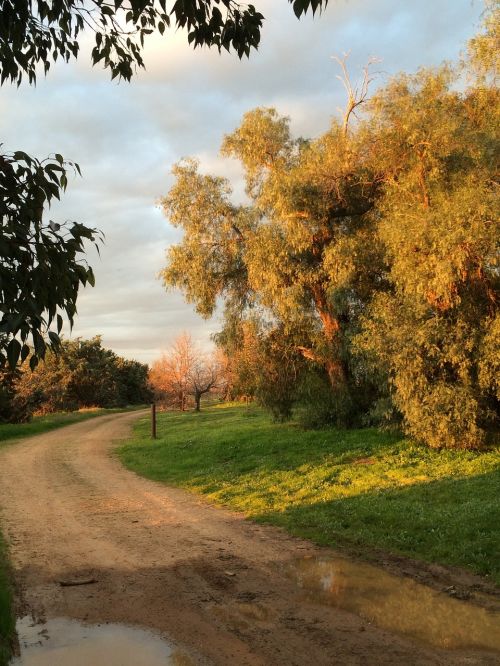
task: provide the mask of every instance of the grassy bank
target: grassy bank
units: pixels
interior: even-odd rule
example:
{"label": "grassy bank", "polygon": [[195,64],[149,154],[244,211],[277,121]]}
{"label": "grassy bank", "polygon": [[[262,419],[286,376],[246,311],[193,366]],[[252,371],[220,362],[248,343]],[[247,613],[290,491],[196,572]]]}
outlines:
{"label": "grassy bank", "polygon": [[11,651],[11,644],[15,630],[15,621],[12,606],[12,597],[9,579],[9,568],[7,558],[7,553],[5,544],[0,535],[0,666],[6,666],[9,660]]}
{"label": "grassy bank", "polygon": [[95,408],[73,412],[48,414],[44,416],[34,417],[29,423],[13,424],[0,424],[0,447],[6,443],[11,443],[16,440],[40,434],[68,425],[99,416],[126,411],[131,411],[143,408],[142,406],[132,406],[134,407],[109,409],[99,408]]}
{"label": "grassy bank", "polygon": [[398,436],[369,429],[345,431],[330,429],[303,431],[295,424],[272,424],[267,416],[255,406],[210,407],[200,414],[160,414],[158,425],[159,440],[153,442],[149,436],[149,422],[143,418],[136,424],[134,438],[120,448],[119,455],[127,467],[149,478],[177,485],[205,495],[212,500],[243,512],[253,519],[282,526],[293,534],[308,538],[319,544],[365,552],[377,548],[430,561],[460,566],[491,577],[500,584],[500,505],[498,501],[500,485],[500,450],[479,453],[460,451],[435,451],[415,444]]}

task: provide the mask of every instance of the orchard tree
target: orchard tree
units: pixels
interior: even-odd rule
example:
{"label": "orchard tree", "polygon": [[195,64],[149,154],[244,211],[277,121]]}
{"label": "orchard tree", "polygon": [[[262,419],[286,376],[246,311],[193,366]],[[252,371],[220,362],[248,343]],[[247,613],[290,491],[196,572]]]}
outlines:
{"label": "orchard tree", "polygon": [[195,406],[195,411],[199,412],[201,408],[201,398],[210,392],[212,392],[219,387],[222,382],[221,368],[214,356],[210,359],[197,357],[189,374],[188,393],[192,396]]}
{"label": "orchard tree", "polygon": [[158,398],[183,411],[187,410],[188,398],[192,398],[195,406],[195,411],[200,411],[202,396],[224,385],[223,368],[216,354],[212,355],[204,354],[193,342],[190,334],[184,333],[177,338],[169,351],[163,354],[159,360],[153,363],[149,376],[150,382]]}
{"label": "orchard tree", "polygon": [[187,333],[184,333],[175,340],[170,350],[153,363],[149,375],[149,380],[158,399],[165,400],[170,404],[175,406],[182,411],[186,410],[189,386],[188,382],[189,374],[195,360],[191,338]]}
{"label": "orchard tree", "polygon": [[[78,57],[83,34],[92,34],[94,43],[91,53],[92,64],[101,64],[113,77],[129,81],[137,68],[144,67],[142,53],[146,38],[155,31],[162,36],[170,28],[184,28],[189,44],[233,51],[241,58],[258,47],[264,16],[252,5],[243,5],[233,0],[118,0],[110,3],[104,0],[59,0],[53,3],[42,0],[5,0],[0,7],[0,84],[7,82],[19,85],[24,81],[35,85],[39,73],[48,74],[52,64],[59,59],[67,62]],[[53,198],[59,199],[66,187],[68,169],[80,171],[78,165],[66,162],[60,154],[41,161],[20,151],[0,155],[0,187],[2,227],[0,241],[0,369],[7,363],[13,368],[34,350],[30,361],[32,369],[44,357],[47,344],[55,350],[58,346],[63,314],[73,322],[79,288],[94,281],[92,272],[84,260],[85,240],[95,242],[98,238],[97,231],[80,223],[59,224],[44,218]],[[289,0],[297,17],[311,9],[313,13],[324,8],[329,0]]]}

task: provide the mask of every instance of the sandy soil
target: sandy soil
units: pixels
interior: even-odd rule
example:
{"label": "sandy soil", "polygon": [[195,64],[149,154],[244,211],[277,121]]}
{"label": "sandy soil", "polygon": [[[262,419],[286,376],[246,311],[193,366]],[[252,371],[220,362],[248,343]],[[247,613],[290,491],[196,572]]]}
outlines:
{"label": "sandy soil", "polygon": [[[478,652],[437,650],[374,627],[353,614],[305,600],[294,583],[281,570],[291,558],[317,554],[320,549],[271,527],[255,525],[237,514],[211,506],[198,497],[141,478],[123,468],[110,453],[118,440],[125,438],[138,412],[96,418],[15,444],[0,451],[0,499],[3,525],[9,541],[20,594],[19,613],[31,612],[36,619],[64,616],[90,622],[121,622],[159,630],[191,656],[184,663],[242,666],[246,665],[293,666],[349,665],[500,664],[498,655]],[[444,568],[423,568],[420,578],[436,585],[465,584]],[[387,563],[393,570],[399,566],[404,575],[415,575],[415,566],[395,559]],[[95,584],[63,587],[59,581],[78,580],[94,577]]]}

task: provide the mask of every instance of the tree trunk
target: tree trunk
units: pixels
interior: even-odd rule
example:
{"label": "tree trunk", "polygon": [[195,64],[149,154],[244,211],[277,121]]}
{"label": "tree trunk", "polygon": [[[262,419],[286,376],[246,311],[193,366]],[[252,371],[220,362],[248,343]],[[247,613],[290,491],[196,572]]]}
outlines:
{"label": "tree trunk", "polygon": [[328,350],[328,356],[318,359],[325,369],[327,373],[332,389],[336,389],[344,385],[346,381],[346,371],[340,357],[340,344],[339,340],[340,326],[338,319],[330,312],[327,299],[324,288],[320,283],[312,286],[312,294],[315,305],[323,326],[323,330]]}
{"label": "tree trunk", "polygon": [[194,395],[195,401],[195,410],[196,412],[200,412],[200,406],[201,398],[201,394],[197,393]]}
{"label": "tree trunk", "polygon": [[346,381],[346,374],[345,369],[342,362],[336,360],[332,358],[326,360],[324,364],[329,379],[330,385],[332,389],[336,389],[345,385]]}

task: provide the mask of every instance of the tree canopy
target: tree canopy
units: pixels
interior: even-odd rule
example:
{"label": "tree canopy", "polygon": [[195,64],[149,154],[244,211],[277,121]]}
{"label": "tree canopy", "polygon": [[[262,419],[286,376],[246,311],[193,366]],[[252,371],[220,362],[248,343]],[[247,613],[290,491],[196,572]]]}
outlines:
{"label": "tree canopy", "polygon": [[[53,62],[60,58],[66,61],[79,56],[81,36],[86,32],[93,33],[94,43],[91,54],[93,64],[101,63],[115,77],[131,80],[135,67],[144,67],[142,52],[146,38],[155,31],[162,35],[171,27],[186,28],[188,42],[195,47],[204,46],[235,51],[240,58],[259,46],[264,16],[252,5],[229,0],[114,0],[110,2],[103,0],[59,0],[53,3],[42,0],[5,0],[0,11],[0,82],[8,80],[18,84],[26,77],[31,84],[36,81],[38,67],[47,73]],[[329,0],[290,0],[297,18],[310,9],[315,12],[326,6]]]}
{"label": "tree canopy", "polygon": [[[45,353],[44,334],[48,328],[50,344],[57,346],[63,322],[60,312],[65,313],[72,324],[75,311],[79,285],[94,284],[94,274],[83,257],[85,240],[96,241],[100,237],[97,231],[77,222],[60,225],[52,221],[43,221],[44,209],[66,189],[68,169],[78,170],[78,166],[64,161],[61,155],[41,161],[20,151],[0,156],[0,211],[2,222],[2,233],[0,239],[0,298],[2,317],[0,324],[0,367],[8,361],[11,367],[30,356],[30,365],[33,370]],[[49,329],[55,321],[57,333]]]}
{"label": "tree canopy", "polygon": [[[248,338],[259,344],[261,368],[293,368],[293,374],[273,372],[275,390],[269,398],[281,396],[279,409],[286,414],[301,392],[325,394],[333,420],[351,422],[354,414],[366,423],[377,414],[400,414],[407,432],[435,447],[450,446],[469,448],[481,446],[498,427],[499,398],[493,349],[498,345],[498,175],[496,165],[500,108],[491,38],[491,13],[500,18],[493,4],[483,33],[470,43],[468,63],[394,77],[369,100],[350,98],[342,123],[334,119],[328,132],[316,139],[293,138],[288,120],[273,109],[259,108],[245,114],[239,127],[222,141],[222,154],[237,159],[244,168],[248,204],[235,205],[229,180],[200,173],[196,161],[186,159],[174,168],[175,184],[161,203],[170,222],[184,230],[183,242],[169,248],[163,279],[166,286],[180,288],[203,316],[211,316],[221,300],[225,307],[225,325],[217,339],[258,390],[244,348]],[[329,387],[296,376],[300,372],[327,380]],[[358,122],[352,117],[353,103],[366,109]],[[466,88],[460,87],[464,72],[470,78]]]}
{"label": "tree canopy", "polygon": [[103,348],[100,335],[90,339],[61,340],[57,354],[51,351],[47,353],[44,363],[39,364],[33,372],[22,366],[14,371],[5,369],[0,394],[0,420],[7,421],[28,420],[35,411],[40,414],[94,407],[117,407],[150,402],[151,392],[148,385],[148,365],[118,357],[112,350]]}
{"label": "tree canopy", "polygon": [[186,161],[175,167],[176,183],[162,203],[170,222],[185,229],[183,242],[169,249],[167,266],[163,273],[165,284],[180,287],[202,315],[211,316],[220,297],[226,302],[226,326],[231,328],[234,317],[259,319],[261,329],[281,331],[280,337],[295,349],[296,353],[325,372],[333,390],[344,391],[352,382],[354,369],[346,352],[346,340],[358,320],[360,309],[376,282],[384,279],[382,254],[372,221],[372,212],[381,191],[381,171],[371,164],[365,150],[364,135],[346,135],[342,123],[334,122],[329,132],[315,141],[291,138],[288,118],[280,117],[274,109],[260,108],[246,114],[239,128],[223,140],[222,154],[235,157],[244,165],[250,205],[235,206],[230,202],[231,185],[222,179],[198,173],[196,162]]}

